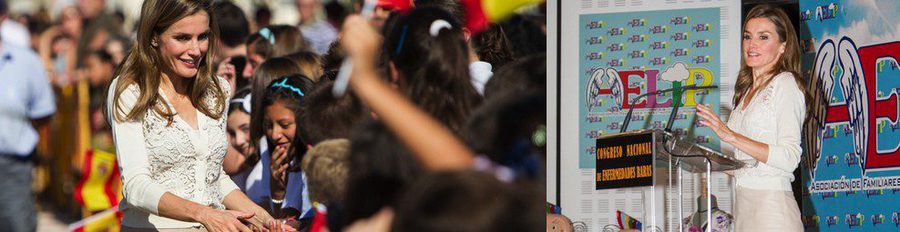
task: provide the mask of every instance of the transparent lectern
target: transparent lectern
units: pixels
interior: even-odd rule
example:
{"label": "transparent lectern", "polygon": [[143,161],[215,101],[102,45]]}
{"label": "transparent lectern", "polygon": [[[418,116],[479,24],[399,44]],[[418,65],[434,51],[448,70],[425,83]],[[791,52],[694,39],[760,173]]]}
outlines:
{"label": "transparent lectern", "polygon": [[[693,188],[694,185],[684,183],[684,179],[690,175],[710,177],[712,172],[740,169],[745,163],[730,156],[695,143],[687,139],[680,139],[677,135],[661,130],[641,130],[607,135],[597,139],[597,153],[596,189],[611,189],[629,187],[642,187],[643,209],[640,225],[635,226],[643,231],[697,231],[686,228],[693,224],[699,224],[700,231],[709,231],[705,225],[707,221],[716,222],[711,219],[716,212],[721,212],[715,206],[714,199],[711,194],[712,187],[708,178],[700,178],[699,194],[688,194],[695,192],[685,188]],[[685,210],[690,208],[697,198],[696,214],[685,214]]]}

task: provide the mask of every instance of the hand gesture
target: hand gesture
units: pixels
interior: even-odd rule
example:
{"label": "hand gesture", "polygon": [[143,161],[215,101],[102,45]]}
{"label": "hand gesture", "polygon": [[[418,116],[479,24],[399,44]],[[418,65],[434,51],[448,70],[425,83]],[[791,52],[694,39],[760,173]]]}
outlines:
{"label": "hand gesture", "polygon": [[728,143],[732,143],[735,138],[734,132],[723,123],[715,112],[708,106],[701,104],[697,104],[697,113],[700,117],[699,124],[710,128],[723,142]]}
{"label": "hand gesture", "polygon": [[207,208],[206,212],[203,212],[201,217],[198,221],[205,227],[207,231],[214,232],[231,232],[235,231],[246,232],[251,232],[250,228],[244,225],[240,220],[247,220],[255,215],[252,213],[245,213],[240,211],[228,210],[219,210]]}
{"label": "hand gesture", "polygon": [[236,84],[235,85],[236,71],[235,66],[231,62],[232,57],[228,57],[221,61],[218,65],[216,75],[225,79],[228,81],[232,88],[232,90],[235,90]]}
{"label": "hand gesture", "polygon": [[347,56],[354,58],[354,65],[358,65],[362,64],[371,65],[370,62],[374,61],[379,48],[381,44],[381,37],[364,18],[358,15],[353,15],[346,18],[342,29],[341,44],[347,53]]}
{"label": "hand gesture", "polygon": [[288,153],[287,151],[289,150],[287,145],[278,145],[272,150],[271,157],[272,161],[270,164],[270,168],[272,177],[275,181],[272,183],[273,187],[277,187],[282,190],[286,188],[287,176],[287,170],[289,166]]}

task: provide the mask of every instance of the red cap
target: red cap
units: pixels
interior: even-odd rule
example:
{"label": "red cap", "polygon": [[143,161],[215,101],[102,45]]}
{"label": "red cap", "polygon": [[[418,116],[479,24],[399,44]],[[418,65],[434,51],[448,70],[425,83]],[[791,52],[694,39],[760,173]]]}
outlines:
{"label": "red cap", "polygon": [[394,11],[406,11],[412,8],[412,4],[411,1],[413,0],[377,0],[376,7],[387,9]]}

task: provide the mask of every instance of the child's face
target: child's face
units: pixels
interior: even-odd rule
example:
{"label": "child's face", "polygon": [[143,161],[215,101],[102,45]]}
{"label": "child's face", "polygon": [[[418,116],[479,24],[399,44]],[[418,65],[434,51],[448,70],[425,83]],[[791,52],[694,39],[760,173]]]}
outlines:
{"label": "child's face", "polygon": [[265,108],[264,125],[267,137],[277,146],[280,145],[285,145],[289,146],[295,135],[295,130],[296,126],[295,121],[294,112],[288,108],[280,101],[276,101],[271,105]]}
{"label": "child's face", "polygon": [[258,40],[256,43],[252,43],[247,46],[247,62],[242,74],[243,77],[249,79],[253,76],[255,70],[260,64],[264,62],[265,58],[261,55],[255,52],[255,44],[259,42]]}
{"label": "child's face", "polygon": [[239,151],[246,156],[250,154],[252,149],[250,145],[249,127],[250,119],[250,115],[240,110],[235,110],[228,115],[227,124],[227,131],[229,138],[230,145],[238,151]]}

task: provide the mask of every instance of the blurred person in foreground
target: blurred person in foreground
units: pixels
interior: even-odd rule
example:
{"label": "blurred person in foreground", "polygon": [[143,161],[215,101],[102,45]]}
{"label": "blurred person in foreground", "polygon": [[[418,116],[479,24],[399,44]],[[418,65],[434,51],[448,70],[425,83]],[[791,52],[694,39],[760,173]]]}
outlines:
{"label": "blurred person in foreground", "polygon": [[[50,118],[56,111],[53,90],[37,54],[28,48],[16,45],[8,41],[0,35],[0,84],[0,126],[4,132],[0,134],[0,177],[0,190],[0,226],[0,231],[23,232],[36,230],[36,211],[31,190],[33,162],[32,158],[38,139],[37,129],[48,125]],[[0,21],[5,21],[7,6],[5,0],[0,0]]]}

